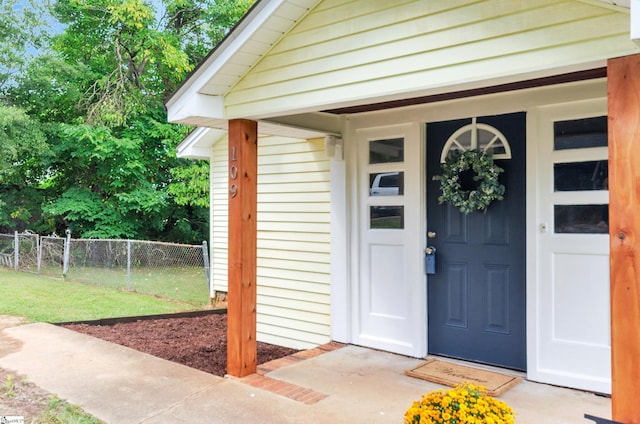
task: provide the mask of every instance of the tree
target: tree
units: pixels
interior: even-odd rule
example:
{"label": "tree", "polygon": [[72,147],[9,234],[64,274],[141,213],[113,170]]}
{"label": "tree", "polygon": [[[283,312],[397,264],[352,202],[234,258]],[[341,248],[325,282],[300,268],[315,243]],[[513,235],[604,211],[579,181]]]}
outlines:
{"label": "tree", "polygon": [[[37,194],[29,187],[38,180],[41,173],[38,160],[40,156],[46,154],[48,150],[43,132],[36,126],[34,122],[22,109],[0,105],[0,194],[0,225],[8,225],[12,223],[16,226],[22,226],[32,218],[32,214],[26,206],[31,198]],[[12,190],[6,190],[8,186]]]}
{"label": "tree", "polygon": [[88,81],[97,78],[97,74],[91,72],[87,66],[82,63],[69,63],[53,51],[41,54],[28,64],[22,72],[15,79],[15,85],[5,90],[5,97],[7,101],[24,109],[32,118],[36,122],[43,124],[50,124],[82,122],[85,120],[83,111],[78,107],[84,95]]}
{"label": "tree", "polygon": [[[142,0],[56,0],[53,5],[53,13],[64,29],[54,36],[49,50],[43,50],[15,79],[16,83],[3,90],[5,99],[13,105],[22,107],[45,134],[50,154],[40,155],[39,176],[28,183],[39,194],[28,207],[31,212],[30,226],[45,231],[63,232],[67,228],[84,237],[124,237],[198,242],[207,237],[208,165],[177,158],[174,150],[191,128],[167,123],[163,101],[217,42],[229,31],[230,27],[253,2],[244,0],[156,0],[152,3]],[[0,181],[0,189],[9,197],[13,189]]]}
{"label": "tree", "polygon": [[56,172],[51,175],[51,184],[66,188],[54,202],[44,208],[45,213],[61,217],[64,225],[86,237],[109,238],[129,237],[136,238],[154,228],[159,230],[158,213],[165,208],[166,194],[156,189],[146,175],[145,163],[140,160],[140,151],[144,142],[140,138],[118,137],[107,127],[95,127],[88,125],[62,125],[62,140],[74,140],[74,143],[61,143],[56,150]]}
{"label": "tree", "polygon": [[11,180],[16,171],[16,168],[25,163],[31,158],[30,152],[41,153],[46,150],[46,144],[44,138],[44,134],[35,126],[33,121],[23,110],[19,108],[0,105],[0,181],[6,182]]}
{"label": "tree", "polygon": [[200,207],[209,207],[209,161],[202,161],[194,163],[190,166],[172,168],[170,171],[173,178],[172,182],[168,187],[168,193],[173,196],[176,204]]}
{"label": "tree", "polygon": [[46,42],[50,29],[47,21],[42,19],[46,15],[46,7],[42,1],[32,0],[3,0],[0,4],[0,90],[11,85],[37,49],[42,48]]}
{"label": "tree", "polygon": [[150,3],[140,0],[57,0],[53,12],[63,24],[67,25],[67,30],[54,40],[56,49],[62,53],[67,61],[85,64],[100,77],[93,79],[83,98],[88,123],[115,125],[125,125],[129,118],[147,110],[149,100],[161,100],[168,96],[213,46],[217,44],[254,1],[243,0],[208,1],[186,0],[167,0],[154,2],[165,13],[156,12]]}

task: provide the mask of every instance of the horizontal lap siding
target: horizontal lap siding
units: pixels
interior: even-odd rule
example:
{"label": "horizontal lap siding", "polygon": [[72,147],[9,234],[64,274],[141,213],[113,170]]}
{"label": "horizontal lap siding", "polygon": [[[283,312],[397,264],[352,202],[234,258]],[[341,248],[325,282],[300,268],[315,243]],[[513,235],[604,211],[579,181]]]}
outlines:
{"label": "horizontal lap siding", "polygon": [[[258,340],[298,348],[307,348],[330,340],[330,265],[329,200],[330,168],[324,152],[324,143],[322,139],[306,141],[277,137],[265,137],[258,140],[258,253],[257,276],[258,306]],[[228,199],[227,154],[228,144],[221,141],[214,146],[214,158],[212,168],[212,233],[214,237],[212,253],[214,288],[221,291],[227,291],[227,211]]]}
{"label": "horizontal lap siding", "polygon": [[262,341],[281,344],[297,348],[307,348],[330,340],[330,265],[329,200],[330,170],[322,139],[303,141],[273,137],[259,140],[258,175],[258,335]]}
{"label": "horizontal lap siding", "polygon": [[211,180],[211,202],[210,209],[211,221],[210,225],[211,229],[211,273],[213,290],[218,291],[226,292],[228,288],[228,141],[226,138],[216,143],[213,147],[210,178]]}
{"label": "horizontal lap siding", "polygon": [[261,113],[271,113],[294,107],[319,106],[366,97],[384,96],[506,76],[603,59],[613,54],[627,54],[638,49],[628,38],[629,15],[607,7],[579,1],[538,0],[522,1],[500,0],[479,1],[463,0],[434,1],[426,0],[395,2],[381,0],[339,1],[323,1],[276,45],[226,96],[227,112],[232,116],[250,116]]}

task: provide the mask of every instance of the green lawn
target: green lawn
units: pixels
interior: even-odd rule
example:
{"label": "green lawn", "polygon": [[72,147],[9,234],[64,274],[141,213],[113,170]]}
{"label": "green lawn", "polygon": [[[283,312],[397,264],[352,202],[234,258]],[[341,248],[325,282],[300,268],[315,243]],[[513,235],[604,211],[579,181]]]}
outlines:
{"label": "green lawn", "polygon": [[179,301],[171,301],[152,296],[118,290],[111,288],[71,282],[27,273],[10,271],[0,267],[0,314],[21,316],[35,322],[61,322],[98,319],[103,318],[159,314],[201,309],[201,306]]}
{"label": "green lawn", "polygon": [[209,301],[209,290],[203,267],[132,267],[130,279],[128,281],[126,269],[118,268],[71,267],[66,278],[68,280],[133,291],[140,293],[146,293],[161,297],[190,303],[199,307],[205,307]]}

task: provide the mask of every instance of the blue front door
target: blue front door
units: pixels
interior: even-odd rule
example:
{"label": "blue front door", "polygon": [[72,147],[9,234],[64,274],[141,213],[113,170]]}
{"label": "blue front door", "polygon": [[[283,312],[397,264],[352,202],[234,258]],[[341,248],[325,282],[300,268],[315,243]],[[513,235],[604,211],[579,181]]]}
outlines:
{"label": "blue front door", "polygon": [[[428,348],[430,353],[522,370],[526,369],[526,338],[525,204],[525,170],[526,116],[524,112],[505,115],[484,117],[427,124],[427,215],[428,243],[436,248],[436,273],[428,276]],[[485,212],[475,212],[465,215],[452,206],[438,203],[439,183],[432,176],[442,174],[441,157],[446,141],[458,131],[466,127],[470,128],[478,124],[497,130],[477,134],[478,145],[487,145],[496,139],[495,133],[502,135],[510,147],[510,159],[495,159],[496,163],[505,170],[500,176],[500,181],[505,187],[504,200],[492,202]],[[460,144],[470,140],[470,134],[460,134]]]}

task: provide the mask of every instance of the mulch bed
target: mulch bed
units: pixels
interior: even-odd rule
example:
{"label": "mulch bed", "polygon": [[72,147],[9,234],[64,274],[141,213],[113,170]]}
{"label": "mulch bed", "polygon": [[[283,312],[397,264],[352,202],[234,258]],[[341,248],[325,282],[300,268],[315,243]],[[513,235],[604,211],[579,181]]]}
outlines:
{"label": "mulch bed", "polygon": [[[173,318],[147,319],[110,325],[70,324],[62,324],[63,327],[99,338],[212,374],[222,376],[226,375],[227,349],[227,314],[208,314],[202,316]],[[258,365],[299,352],[294,349],[258,342],[257,347],[257,361]]]}

